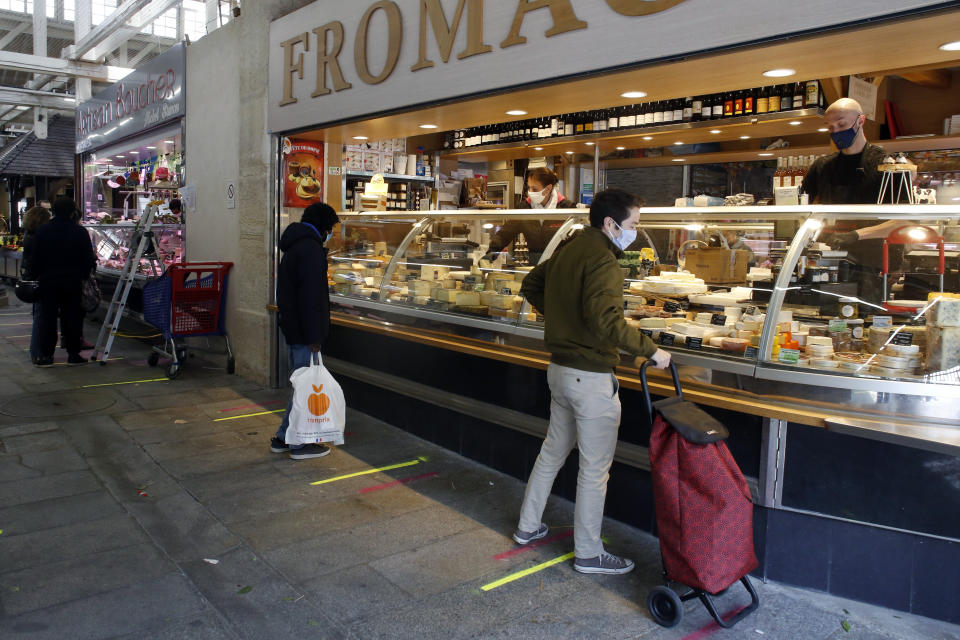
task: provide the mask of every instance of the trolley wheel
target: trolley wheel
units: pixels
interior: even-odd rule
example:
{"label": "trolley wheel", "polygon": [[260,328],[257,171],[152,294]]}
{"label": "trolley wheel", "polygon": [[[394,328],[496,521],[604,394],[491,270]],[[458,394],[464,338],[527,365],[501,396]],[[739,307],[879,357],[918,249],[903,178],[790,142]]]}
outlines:
{"label": "trolley wheel", "polygon": [[662,626],[668,628],[676,626],[682,619],[684,611],[681,599],[672,589],[664,586],[658,586],[653,589],[648,596],[647,604],[651,614],[656,622]]}
{"label": "trolley wheel", "polygon": [[235,373],[235,360],[232,356],[227,359],[226,373],[231,375]]}
{"label": "trolley wheel", "polygon": [[158,366],[159,358],[159,353],[155,352],[151,352],[147,359],[147,364],[152,367]]}
{"label": "trolley wheel", "polygon": [[175,379],[179,375],[180,371],[180,363],[172,363],[167,367],[166,374],[169,379]]}

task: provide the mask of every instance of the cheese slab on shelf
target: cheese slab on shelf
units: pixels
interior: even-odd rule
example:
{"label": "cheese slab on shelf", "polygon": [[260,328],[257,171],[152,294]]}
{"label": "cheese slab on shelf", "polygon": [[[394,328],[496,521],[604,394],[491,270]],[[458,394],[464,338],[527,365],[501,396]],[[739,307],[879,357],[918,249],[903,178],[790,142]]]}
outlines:
{"label": "cheese slab on shelf", "polygon": [[943,371],[956,367],[960,364],[960,327],[928,327],[927,367],[931,373]]}

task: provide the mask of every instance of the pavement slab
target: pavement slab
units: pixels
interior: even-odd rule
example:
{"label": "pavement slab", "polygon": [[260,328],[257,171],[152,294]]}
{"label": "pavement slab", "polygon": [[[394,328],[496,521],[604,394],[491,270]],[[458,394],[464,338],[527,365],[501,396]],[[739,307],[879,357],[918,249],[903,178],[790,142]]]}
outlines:
{"label": "pavement slab", "polygon": [[47,476],[9,481],[0,483],[0,508],[88,492],[100,489],[101,485],[95,476],[88,470],[61,473]]}

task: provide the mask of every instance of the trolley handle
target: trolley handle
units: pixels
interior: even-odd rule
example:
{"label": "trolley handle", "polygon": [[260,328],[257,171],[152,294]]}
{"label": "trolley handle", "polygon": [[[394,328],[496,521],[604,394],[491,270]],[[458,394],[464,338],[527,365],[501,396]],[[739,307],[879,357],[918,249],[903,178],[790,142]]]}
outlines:
{"label": "trolley handle", "polygon": [[[647,406],[651,423],[653,422],[654,409],[651,400],[649,388],[647,381],[647,368],[653,364],[653,360],[647,359],[640,367],[639,372],[641,380],[644,396]],[[676,392],[678,398],[683,399],[682,392],[678,371],[675,363],[671,360],[669,366],[674,383]]]}

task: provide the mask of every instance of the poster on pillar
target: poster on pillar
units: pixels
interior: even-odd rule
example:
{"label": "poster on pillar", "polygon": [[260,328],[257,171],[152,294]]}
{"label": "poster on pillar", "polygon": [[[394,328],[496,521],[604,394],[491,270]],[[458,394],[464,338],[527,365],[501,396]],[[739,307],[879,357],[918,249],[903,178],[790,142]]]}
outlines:
{"label": "poster on pillar", "polygon": [[323,201],[324,151],[323,142],[284,137],[282,143],[284,187],[283,203],[285,207],[305,208],[311,204]]}

